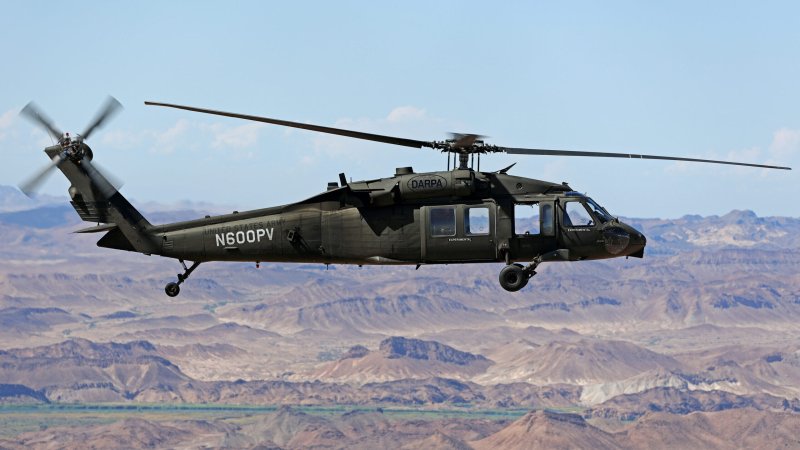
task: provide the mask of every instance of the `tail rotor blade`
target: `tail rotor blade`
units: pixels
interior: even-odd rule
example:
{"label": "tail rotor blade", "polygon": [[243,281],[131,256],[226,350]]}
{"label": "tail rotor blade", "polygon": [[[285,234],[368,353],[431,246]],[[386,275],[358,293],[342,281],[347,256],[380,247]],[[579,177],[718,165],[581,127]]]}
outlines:
{"label": "tail rotor blade", "polygon": [[104,197],[109,198],[113,196],[116,190],[116,189],[108,179],[102,174],[98,170],[93,163],[90,162],[88,158],[81,159],[81,165],[89,178],[90,178],[94,186]]}
{"label": "tail rotor blade", "polygon": [[120,102],[113,97],[109,96],[99,112],[91,123],[84,132],[80,135],[83,140],[87,140],[94,130],[100,127],[109,119],[114,116],[117,112],[123,108]]}
{"label": "tail rotor blade", "polygon": [[51,136],[58,141],[62,138],[63,134],[41,110],[34,102],[29,102],[20,112],[21,115],[46,129]]}
{"label": "tail rotor blade", "polygon": [[62,162],[64,158],[62,154],[59,154],[52,159],[50,163],[49,163],[37,172],[31,177],[19,185],[20,190],[29,197],[33,197],[55,168]]}
{"label": "tail rotor blade", "polygon": [[101,176],[106,179],[111,186],[117,190],[121,189],[122,186],[124,186],[124,182],[120,178],[116,176],[111,172],[104,166],[92,160],[92,165]]}

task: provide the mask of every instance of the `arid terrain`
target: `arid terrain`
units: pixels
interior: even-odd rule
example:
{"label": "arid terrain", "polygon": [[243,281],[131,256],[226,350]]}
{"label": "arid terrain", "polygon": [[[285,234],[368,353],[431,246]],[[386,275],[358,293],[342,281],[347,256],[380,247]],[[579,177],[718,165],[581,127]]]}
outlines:
{"label": "arid terrain", "polygon": [[[675,220],[626,219],[649,237],[645,259],[543,264],[529,286],[517,293],[507,293],[496,283],[500,265],[380,267],[208,263],[199,267],[176,298],[165,297],[163,287],[181,268],[176,261],[97,248],[97,236],[71,233],[84,225],[66,202],[53,199],[28,200],[13,188],[0,188],[0,448],[128,447],[343,448],[800,448],[800,218],[759,217],[748,211],[734,211],[723,216],[686,216]],[[203,216],[214,206],[149,206],[145,213],[153,223]]]}

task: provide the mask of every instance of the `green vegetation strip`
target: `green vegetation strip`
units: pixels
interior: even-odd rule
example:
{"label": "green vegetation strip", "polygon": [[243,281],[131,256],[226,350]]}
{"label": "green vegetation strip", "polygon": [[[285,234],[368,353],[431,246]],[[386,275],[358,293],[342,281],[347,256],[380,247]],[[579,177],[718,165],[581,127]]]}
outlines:
{"label": "green vegetation strip", "polygon": [[[140,403],[53,403],[49,404],[0,404],[0,438],[12,438],[22,433],[43,430],[52,427],[65,427],[100,425],[107,424],[128,418],[136,418],[154,421],[189,420],[236,420],[277,411],[282,406],[278,405],[187,404]],[[436,409],[434,408],[388,407],[356,405],[316,406],[308,405],[287,405],[293,410],[307,414],[332,417],[352,412],[378,412],[390,419],[403,420],[430,420],[454,418],[500,420],[514,420],[529,412],[529,409],[482,409],[472,408],[467,405]]]}
{"label": "green vegetation strip", "polygon": [[[187,413],[223,413],[234,413],[253,414],[275,412],[281,405],[202,404],[126,403],[52,403],[50,404],[0,404],[0,414],[20,414],[104,412],[109,413],[121,412],[130,413],[140,412],[183,415]],[[465,406],[444,409],[440,408],[387,407],[375,406],[353,405],[320,406],[308,405],[286,405],[297,411],[317,415],[337,415],[349,412],[378,412],[393,416],[428,416],[433,418],[446,417],[465,417],[498,419],[517,418],[530,411],[530,409],[478,409]]]}

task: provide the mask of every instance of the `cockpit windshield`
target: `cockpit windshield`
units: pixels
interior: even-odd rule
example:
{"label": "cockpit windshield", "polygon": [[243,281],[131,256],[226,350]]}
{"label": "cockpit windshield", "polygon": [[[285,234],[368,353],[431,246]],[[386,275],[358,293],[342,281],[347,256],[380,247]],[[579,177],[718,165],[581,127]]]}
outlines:
{"label": "cockpit windshield", "polygon": [[612,216],[602,207],[590,198],[586,197],[586,204],[589,208],[594,214],[597,218],[600,223],[605,223],[613,220],[613,216]]}

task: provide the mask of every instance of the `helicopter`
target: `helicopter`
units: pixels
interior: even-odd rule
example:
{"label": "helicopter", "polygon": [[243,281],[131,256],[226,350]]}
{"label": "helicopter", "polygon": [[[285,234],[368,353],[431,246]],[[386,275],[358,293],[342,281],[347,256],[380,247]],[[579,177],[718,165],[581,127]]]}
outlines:
{"label": "helicopter", "polygon": [[122,107],[112,96],[84,132],[73,137],[60,131],[32,101],[20,113],[42,127],[58,142],[44,149],[51,162],[19,187],[29,196],[56,167],[68,178],[70,202],[82,220],[96,224],[75,233],[105,233],[96,243],[100,247],[177,259],[184,271],[163,288],[170,298],[180,294],[180,287],[200,264],[213,261],[250,262],[301,263],[368,265],[414,265],[478,263],[506,263],[499,275],[499,285],[512,293],[525,287],[541,263],[645,256],[646,236],[611,214],[597,202],[564,183],[556,183],[508,174],[514,164],[496,171],[480,171],[480,156],[492,153],[577,157],[625,158],[708,163],[786,170],[790,167],[655,155],[503,147],[485,143],[482,135],[454,133],[449,140],[424,141],[160,102],[144,102],[150,105],[254,121],[406,147],[433,149],[447,154],[447,171],[416,172],[410,167],[396,168],[395,176],[352,182],[342,173],[323,192],[296,203],[154,226],[123,197],[113,179],[95,166],[92,149],[84,141]]}

